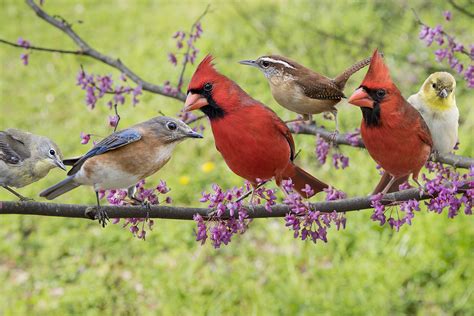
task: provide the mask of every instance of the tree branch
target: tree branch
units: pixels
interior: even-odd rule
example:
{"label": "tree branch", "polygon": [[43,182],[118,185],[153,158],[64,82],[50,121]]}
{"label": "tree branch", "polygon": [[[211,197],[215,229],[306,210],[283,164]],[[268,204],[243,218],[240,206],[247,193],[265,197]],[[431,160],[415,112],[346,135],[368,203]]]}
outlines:
{"label": "tree branch", "polygon": [[472,13],[467,10],[461,6],[455,3],[454,0],[448,0],[448,1],[455,9],[471,18],[474,18],[474,13]]}
{"label": "tree branch", "polygon": [[[185,100],[185,95],[179,91],[176,94],[168,92],[164,87],[153,84],[144,80],[136,74],[118,59],[103,54],[93,48],[86,42],[72,29],[71,25],[62,19],[56,18],[49,15],[32,0],[26,0],[27,4],[32,8],[39,17],[68,35],[80,49],[80,51],[74,54],[87,56],[100,61],[120,71],[138,85],[144,90],[183,101]],[[61,50],[57,49],[36,48],[36,50],[46,51],[61,52]],[[11,42],[3,41],[3,43],[11,45]],[[73,51],[67,51],[71,55]]]}
{"label": "tree branch", "polygon": [[[432,162],[439,162],[450,165],[455,166],[453,167],[468,169],[472,166],[474,166],[474,159],[469,157],[462,156],[451,154],[437,154],[439,155],[429,157]],[[292,132],[296,134],[313,135],[318,135],[328,141],[332,141],[334,136],[332,132],[322,127],[319,127],[313,124],[309,125],[305,124],[298,124],[300,125],[291,124],[289,127]],[[347,145],[360,148],[365,148],[362,139],[359,137],[356,144],[348,140],[348,134],[337,134],[334,139],[334,143],[338,145]]]}
{"label": "tree branch", "polygon": [[[0,201],[0,214],[11,214],[48,216],[89,219],[93,218],[93,212],[85,212],[91,210],[91,206],[84,205],[60,204],[36,202],[8,201]],[[208,218],[214,210],[206,208],[198,208],[177,206],[173,207],[172,206],[152,206],[148,209],[137,206],[102,206],[103,209],[107,211],[109,218],[155,218],[185,220],[192,220],[195,214],[199,214],[204,218]],[[333,201],[319,202],[310,204],[312,209],[322,212],[349,212],[370,209],[374,209],[371,205],[371,196],[363,196]],[[436,197],[423,193],[421,196],[418,188],[413,188],[407,190],[386,194],[381,202],[382,204],[386,205],[409,200],[424,200]],[[250,218],[269,218],[282,217],[291,212],[289,207],[282,204],[272,206],[272,212],[268,212],[264,206],[256,206],[252,209],[248,209],[248,214]],[[221,219],[231,218],[228,209]],[[465,189],[468,188],[468,182],[461,188]]]}
{"label": "tree branch", "polygon": [[[423,22],[418,15],[416,11],[412,8],[416,21],[418,24],[426,27],[431,28],[431,27]],[[463,46],[462,50],[458,51],[461,53],[466,55],[472,60],[473,58],[468,50]],[[441,30],[441,34],[442,34],[447,37],[449,38],[447,39],[454,41],[454,37],[450,35],[443,30]]]}
{"label": "tree branch", "polygon": [[[189,63],[189,54],[192,46],[189,42],[187,45],[187,51],[186,51],[182,68],[178,81],[177,89],[181,92],[182,87],[183,83],[183,79],[187,64]],[[189,40],[191,40],[191,35],[193,34],[194,30],[199,22],[201,21],[208,12],[210,7],[209,3],[203,13],[199,16],[193,24],[190,30],[189,35],[190,36]]]}

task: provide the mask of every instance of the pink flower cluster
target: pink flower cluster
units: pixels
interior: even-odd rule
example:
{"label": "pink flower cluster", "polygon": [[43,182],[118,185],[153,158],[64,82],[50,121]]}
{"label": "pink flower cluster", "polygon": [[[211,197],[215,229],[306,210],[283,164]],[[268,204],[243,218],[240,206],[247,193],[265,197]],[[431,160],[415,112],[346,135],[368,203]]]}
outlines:
{"label": "pink flower cluster", "polygon": [[114,81],[111,75],[95,75],[86,73],[84,69],[80,69],[76,78],[76,85],[80,86],[82,90],[86,91],[85,102],[91,109],[95,108],[97,101],[107,95],[113,95],[106,104],[111,108],[115,105],[122,105],[125,103],[127,95],[131,95],[132,106],[135,106],[139,101],[138,97],[142,94],[142,88],[139,84],[133,88],[127,84],[127,78],[123,73],[118,80]]}
{"label": "pink flower cluster", "polygon": [[[153,188],[145,188],[145,179],[135,185],[135,197],[128,197],[127,190],[114,190],[100,191],[99,196],[101,199],[105,197],[110,204],[119,206],[130,205],[132,198],[143,205],[158,205],[164,203],[168,204],[172,203],[172,199],[168,196],[160,201],[160,197],[168,193],[170,190],[165,181],[161,180],[157,186]],[[128,227],[129,231],[136,237],[145,240],[147,229],[151,230],[154,224],[154,220],[146,218],[124,218],[123,228]],[[120,223],[120,219],[115,219],[111,222],[115,224]]]}
{"label": "pink flower cluster", "polygon": [[[436,60],[439,62],[446,60],[450,67],[458,73],[463,74],[469,88],[474,88],[474,66],[471,64],[474,59],[474,44],[470,44],[470,49],[468,52],[463,44],[456,41],[455,37],[451,36],[444,31],[443,26],[439,24],[432,28],[432,27],[423,24],[419,34],[419,38],[424,41],[427,46],[431,46],[435,42],[439,47],[434,53]],[[466,70],[463,63],[458,58],[460,53],[468,55],[470,60]],[[447,22],[452,21],[452,15],[450,11],[445,11],[443,14]]]}
{"label": "pink flower cluster", "polygon": [[[219,248],[222,244],[227,245],[234,234],[241,234],[246,231],[251,220],[248,216],[248,207],[245,207],[241,198],[244,194],[244,190],[249,191],[252,187],[247,181],[243,187],[236,187],[228,190],[224,190],[217,184],[212,185],[213,192],[207,193],[203,192],[200,202],[204,203],[208,203],[208,208],[214,210],[212,217],[206,220],[199,214],[194,214],[194,220],[197,224],[196,236],[196,240],[204,244],[209,237],[212,243],[215,248]],[[266,189],[263,185],[253,191],[251,198],[251,207],[264,203],[266,209],[271,213],[271,206],[275,204],[276,198],[274,189]]]}
{"label": "pink flower cluster", "polygon": [[[294,237],[303,240],[309,239],[315,243],[319,240],[327,243],[327,229],[334,225],[337,230],[346,228],[346,218],[344,213],[330,212],[332,213],[321,212],[317,210],[313,210],[309,202],[303,199],[298,193],[294,191],[294,186],[291,180],[285,180],[282,185],[283,189],[286,193],[286,197],[284,200],[284,204],[290,207],[291,212],[285,216],[285,225],[294,231]],[[342,199],[346,197],[345,193],[330,187],[331,188],[325,189],[326,201]],[[308,195],[312,195],[313,191],[309,186],[306,189]]]}

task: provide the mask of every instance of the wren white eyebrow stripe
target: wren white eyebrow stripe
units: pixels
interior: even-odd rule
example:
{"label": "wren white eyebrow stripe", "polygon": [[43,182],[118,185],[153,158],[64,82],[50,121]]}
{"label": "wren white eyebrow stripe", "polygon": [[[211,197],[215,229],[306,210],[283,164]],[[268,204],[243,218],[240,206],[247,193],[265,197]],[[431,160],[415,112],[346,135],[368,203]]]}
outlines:
{"label": "wren white eyebrow stripe", "polygon": [[290,65],[290,64],[286,62],[281,60],[276,60],[268,57],[264,57],[260,59],[262,60],[274,63],[279,63],[285,66],[285,67],[294,69],[296,68]]}

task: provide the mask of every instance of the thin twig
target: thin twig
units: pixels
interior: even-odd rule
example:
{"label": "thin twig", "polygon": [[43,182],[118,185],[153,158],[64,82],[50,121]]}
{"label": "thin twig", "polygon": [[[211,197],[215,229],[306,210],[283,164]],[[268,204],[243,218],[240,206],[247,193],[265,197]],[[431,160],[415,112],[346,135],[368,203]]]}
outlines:
{"label": "thin twig", "polygon": [[39,17],[68,35],[80,49],[80,53],[76,54],[87,56],[100,61],[120,71],[137,84],[141,86],[143,90],[149,91],[154,93],[184,101],[185,99],[185,95],[179,91],[175,94],[168,91],[164,87],[153,84],[144,80],[136,74],[119,59],[105,55],[93,48],[74,31],[73,30],[70,24],[61,19],[54,18],[48,14],[33,1],[35,0],[26,0],[27,4],[32,8]]}
{"label": "thin twig", "polygon": [[[191,44],[187,42],[187,50],[184,56],[183,66],[181,72],[179,76],[177,88],[180,93],[183,83],[183,79],[187,64],[189,63],[189,55],[191,48]],[[190,37],[193,33],[197,25],[204,17],[208,12],[210,7],[209,3],[206,8],[202,14],[198,17],[191,27],[189,34]]]}
{"label": "thin twig", "polygon": [[35,50],[49,52],[55,52],[65,54],[84,55],[84,52],[80,51],[68,50],[60,49],[50,48],[35,46],[29,45],[31,46],[26,47],[13,42],[8,41],[3,39],[0,39],[0,43],[3,43],[14,47],[21,48],[29,50]]}
{"label": "thin twig", "polygon": [[[415,19],[417,22],[419,24],[426,27],[430,28],[430,26],[426,24],[421,20],[416,11],[412,8],[413,14],[414,12]],[[465,49],[463,45],[463,47],[461,51],[460,49],[459,52],[466,55],[472,60],[473,58],[473,56],[471,56],[470,52]],[[441,30],[441,34],[442,34],[447,37],[450,41],[454,41],[455,38],[447,33],[443,30]]]}
{"label": "thin twig", "polygon": [[117,129],[120,121],[121,119],[121,118],[118,112],[118,106],[117,108],[118,104],[116,102],[114,105],[115,114],[117,118],[117,120],[116,124],[114,128],[114,132],[116,132]]}
{"label": "thin twig", "polygon": [[474,18],[474,13],[467,11],[466,9],[459,5],[454,2],[454,0],[448,0],[448,1],[455,9],[471,18]]}
{"label": "thin twig", "polygon": [[[306,124],[301,124],[296,126],[292,123],[289,127],[292,133],[298,134],[311,135],[311,136],[318,135],[324,139],[328,141],[334,139],[334,143],[338,145],[346,145],[354,147],[365,148],[365,147],[361,138],[357,139],[357,143],[353,143],[348,140],[348,134],[338,134],[334,137],[334,133],[322,127],[319,127],[313,124],[310,125]],[[468,169],[472,166],[474,166],[474,159],[470,157],[462,156],[451,154],[440,154],[435,157],[430,157],[430,160],[434,162],[439,162],[450,165],[455,166],[453,167]]]}

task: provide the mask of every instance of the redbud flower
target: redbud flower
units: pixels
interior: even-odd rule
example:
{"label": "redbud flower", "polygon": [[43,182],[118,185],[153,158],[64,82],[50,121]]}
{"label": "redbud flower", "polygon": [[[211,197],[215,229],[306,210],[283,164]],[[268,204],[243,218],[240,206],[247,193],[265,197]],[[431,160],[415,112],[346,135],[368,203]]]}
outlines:
{"label": "redbud flower", "polygon": [[87,134],[83,132],[80,133],[81,140],[81,144],[87,144],[89,142],[91,135],[89,134]]}

